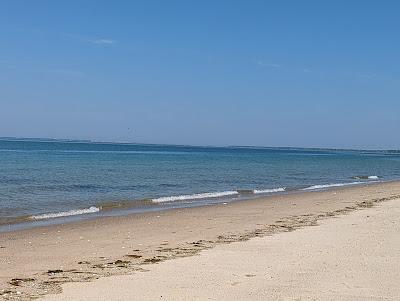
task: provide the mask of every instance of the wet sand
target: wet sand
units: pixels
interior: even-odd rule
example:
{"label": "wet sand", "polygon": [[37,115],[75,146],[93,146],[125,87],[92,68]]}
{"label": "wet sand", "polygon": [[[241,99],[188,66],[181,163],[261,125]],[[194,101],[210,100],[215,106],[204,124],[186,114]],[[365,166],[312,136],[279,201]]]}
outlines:
{"label": "wet sand", "polygon": [[[182,287],[197,283],[196,275],[205,274],[198,259],[213,262],[216,268],[220,266],[221,275],[214,271],[217,278],[223,284],[240,282],[231,286],[240,286],[244,279],[254,279],[258,283],[256,292],[264,292],[255,299],[267,293],[285,291],[297,293],[296,289],[307,291],[307,285],[299,284],[289,276],[295,273],[297,264],[312,268],[315,254],[306,249],[300,258],[294,251],[282,272],[288,274],[282,284],[276,279],[267,285],[261,276],[260,267],[264,270],[264,277],[271,261],[252,265],[252,259],[270,258],[269,252],[282,253],[282,263],[285,255],[290,255],[290,248],[283,243],[276,245],[276,249],[270,248],[268,240],[285,240],[288,245],[306,245],[316,243],[330,233],[338,235],[333,242],[341,251],[342,235],[350,243],[359,232],[351,234],[348,224],[338,226],[337,231],[318,232],[315,237],[306,231],[318,231],[331,223],[353,217],[351,224],[363,221],[357,216],[366,212],[370,215],[392,204],[399,204],[394,201],[400,197],[400,182],[394,182],[343,188],[321,192],[298,193],[219,205],[142,214],[113,218],[102,218],[77,223],[53,226],[0,234],[0,295],[4,299],[27,299],[61,291],[61,285],[65,283],[98,280],[91,283],[79,284],[69,284],[64,295],[56,295],[56,299],[69,296],[77,300],[85,300],[91,296],[101,283],[115,292],[114,300],[126,300],[124,293],[131,294],[129,290],[125,291],[121,288],[132,281],[142,281],[153,288],[142,286],[143,290],[154,290],[154,295],[148,295],[151,300],[159,294],[158,285],[167,293],[172,283],[149,283],[148,277],[167,277],[162,273],[170,271],[167,278],[175,279],[179,273],[183,278],[176,281],[193,280],[189,284],[182,283]],[[334,280],[339,275],[347,275],[341,263],[346,262],[352,268],[348,258],[339,252],[337,258],[327,239],[325,247],[320,249],[319,260],[313,264],[325,272],[324,277]],[[365,234],[374,231],[379,234],[360,241],[360,246],[370,238],[373,246],[383,242],[378,238],[383,235],[387,252],[398,252],[399,248],[390,244],[381,222],[388,218],[395,218],[395,207],[384,211],[388,217],[377,219],[377,223],[367,224],[358,230]],[[200,294],[213,292],[215,285],[208,289],[208,278],[199,283],[199,287],[186,290],[187,299],[202,300],[207,296]],[[360,252],[352,254],[354,261],[358,255],[365,261],[374,249],[366,244]],[[379,271],[387,266],[377,260],[376,265],[376,282],[388,283]],[[181,289],[171,289],[169,298],[173,300],[186,293]],[[384,255],[386,262],[394,267],[399,258]],[[243,298],[248,290],[242,289],[236,299]],[[216,289],[212,295],[219,300],[218,293],[224,291]],[[106,278],[102,277],[114,275],[134,275]],[[338,264],[338,270],[332,270],[330,265]],[[236,273],[241,280],[231,281]],[[358,285],[348,281],[352,290]],[[301,239],[289,235],[301,235],[306,235]],[[309,278],[309,289],[315,278]],[[355,249],[353,244],[342,248]],[[201,256],[176,259],[197,254]],[[327,287],[324,291],[331,292],[333,288]],[[330,218],[350,214],[339,219]],[[277,279],[282,276],[274,270]],[[226,255],[227,267],[222,260]],[[324,288],[313,286],[319,291]],[[306,227],[321,224],[319,227]],[[361,271],[355,270],[353,276]],[[165,266],[170,269],[161,271]],[[176,263],[177,269],[171,269]],[[236,260],[237,267],[232,266]],[[194,270],[191,265],[199,267]],[[314,291],[309,290],[310,297]],[[79,299],[77,294],[85,298]]]}

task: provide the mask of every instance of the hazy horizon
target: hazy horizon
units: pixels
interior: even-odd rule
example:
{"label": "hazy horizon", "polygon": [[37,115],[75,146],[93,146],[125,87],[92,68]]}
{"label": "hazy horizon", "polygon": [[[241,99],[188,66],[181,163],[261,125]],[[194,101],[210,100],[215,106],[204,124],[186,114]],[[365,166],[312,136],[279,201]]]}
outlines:
{"label": "hazy horizon", "polygon": [[57,2],[49,1],[7,1],[0,5],[0,37],[2,44],[0,51],[0,136],[33,137],[139,143],[186,145],[332,148],[353,149],[399,149],[400,111],[400,45],[398,36],[400,3],[389,1],[384,3],[336,1],[330,4],[317,1],[267,3],[263,1],[236,3],[228,1],[192,3],[177,1],[130,2],[80,1]]}
{"label": "hazy horizon", "polygon": [[382,148],[378,149],[366,148],[346,148],[324,147],[312,146],[304,147],[292,145],[278,145],[274,146],[268,145],[237,145],[233,144],[229,145],[213,145],[191,144],[179,144],[163,143],[151,142],[129,141],[122,141],[100,140],[93,140],[74,138],[65,138],[43,137],[20,137],[4,136],[0,136],[0,141],[13,141],[50,142],[81,143],[111,144],[129,144],[148,145],[152,145],[186,147],[209,147],[222,148],[226,147],[239,148],[267,148],[286,149],[284,148],[293,149],[315,149],[328,150],[371,151],[400,151],[400,149],[392,149],[388,148],[386,149]]}

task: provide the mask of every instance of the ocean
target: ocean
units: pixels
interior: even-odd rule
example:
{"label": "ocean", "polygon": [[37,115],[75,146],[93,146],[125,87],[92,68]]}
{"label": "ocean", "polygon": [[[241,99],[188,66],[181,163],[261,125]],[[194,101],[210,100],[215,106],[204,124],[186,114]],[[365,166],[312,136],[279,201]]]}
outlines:
{"label": "ocean", "polygon": [[400,178],[400,154],[393,151],[368,151],[346,150],[248,147],[207,147],[86,142],[82,141],[28,140],[5,139],[0,141],[0,231],[79,219],[168,209],[172,208],[205,205],[302,190],[310,191],[349,185],[357,185],[379,181],[395,180]]}

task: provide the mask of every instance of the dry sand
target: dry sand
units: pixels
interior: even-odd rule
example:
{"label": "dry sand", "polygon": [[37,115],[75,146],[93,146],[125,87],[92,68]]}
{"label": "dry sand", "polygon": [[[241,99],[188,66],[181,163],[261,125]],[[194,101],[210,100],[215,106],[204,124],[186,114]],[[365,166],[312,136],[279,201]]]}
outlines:
{"label": "dry sand", "polygon": [[168,261],[147,267],[149,271],[128,276],[115,276],[98,280],[90,283],[68,284],[63,287],[64,293],[46,298],[47,301],[58,300],[94,300],[267,300],[400,300],[400,198],[382,204],[376,208],[353,212],[349,215],[323,221],[319,227],[308,227],[292,232],[252,239],[248,241],[219,246],[203,252],[197,256]]}
{"label": "dry sand", "polygon": [[[400,182],[391,182],[359,187],[350,187],[321,192],[311,192],[277,196],[228,204],[133,215],[114,218],[101,218],[87,221],[0,234],[0,299],[11,300],[28,300],[33,297],[38,297],[51,293],[61,292],[61,285],[70,282],[91,281],[102,277],[92,285],[108,281],[104,276],[123,275],[134,274],[137,279],[145,279],[152,272],[155,280],[159,275],[152,270],[168,265],[173,266],[186,260],[199,260],[205,256],[211,257],[220,254],[226,257],[228,266],[220,270],[221,275],[206,277],[223,286],[225,279],[229,279],[228,284],[239,282],[235,287],[243,282],[237,280],[231,281],[232,274],[247,275],[244,279],[252,279],[270,293],[281,290],[288,290],[288,284],[277,282],[271,282],[271,287],[261,284],[259,277],[266,274],[267,266],[253,267],[254,272],[248,271],[246,267],[240,265],[258,260],[261,252],[262,257],[269,258],[271,249],[255,252],[252,246],[261,240],[248,240],[255,237],[261,237],[284,232],[265,239],[284,237],[291,241],[289,234],[298,233],[285,233],[311,225],[315,225],[331,217],[353,212],[359,214],[356,210],[371,207],[400,197]],[[123,285],[113,282],[115,278],[108,278],[110,282],[109,287],[118,286],[119,290],[114,290],[114,297],[123,296]],[[212,292],[212,296],[216,297],[224,291],[214,287],[205,282],[202,290]],[[207,274],[199,268],[192,268],[195,273],[190,276],[191,266],[186,266],[187,280],[194,275]],[[82,289],[84,300],[89,297],[91,284],[85,283],[78,291]],[[236,247],[241,259],[231,259],[237,262],[231,267],[228,260]],[[146,280],[151,290],[168,285],[160,282]],[[289,249],[282,244],[274,252],[285,254]],[[321,254],[328,263],[332,255],[328,249]],[[202,256],[169,261],[165,260],[200,254]],[[331,279],[337,277],[333,270],[323,276]],[[167,279],[178,273],[185,274],[180,270],[171,270]],[[336,232],[346,234],[350,229],[343,227]],[[377,272],[376,283],[386,279]],[[295,266],[303,261],[292,257],[291,262],[295,262]],[[387,244],[387,251],[400,249]],[[124,276],[121,281],[131,281],[132,277]],[[310,231],[320,227],[307,227],[304,231]],[[389,265],[394,265],[393,258],[387,260]],[[378,237],[374,236],[373,243],[378,244]],[[381,231],[382,227],[377,225],[375,231]],[[241,242],[243,243],[228,245],[230,242]],[[313,241],[311,236],[303,241]],[[140,272],[148,269],[152,271],[145,273]],[[290,271],[287,267],[280,272]],[[295,284],[299,290],[303,286]],[[244,295],[236,295],[240,300]],[[193,297],[197,294],[193,288]],[[223,275],[225,269],[228,274]]]}

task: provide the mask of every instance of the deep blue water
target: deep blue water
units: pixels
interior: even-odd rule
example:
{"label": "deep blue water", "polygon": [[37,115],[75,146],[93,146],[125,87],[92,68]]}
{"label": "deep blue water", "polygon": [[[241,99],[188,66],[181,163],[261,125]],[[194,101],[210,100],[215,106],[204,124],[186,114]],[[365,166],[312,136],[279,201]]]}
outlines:
{"label": "deep blue water", "polygon": [[[290,190],[301,189],[314,185],[373,181],[374,179],[354,179],[355,176],[379,176],[379,180],[390,180],[400,178],[400,155],[377,152],[294,149],[260,148],[222,148],[131,144],[13,141],[0,140],[0,221],[7,222],[14,218],[24,216],[35,216],[47,213],[62,212],[94,206],[99,208],[103,205],[126,204],[160,209],[173,203],[185,206],[217,200],[210,197],[189,197],[171,202],[155,203],[150,200],[162,197],[242,190],[261,190],[279,188]],[[226,196],[227,199],[241,197],[237,194]]]}

